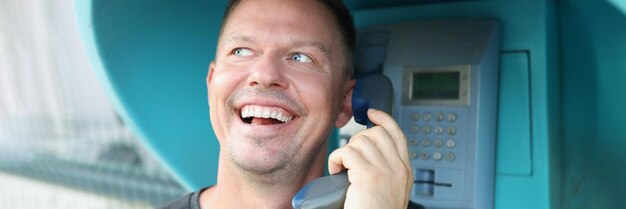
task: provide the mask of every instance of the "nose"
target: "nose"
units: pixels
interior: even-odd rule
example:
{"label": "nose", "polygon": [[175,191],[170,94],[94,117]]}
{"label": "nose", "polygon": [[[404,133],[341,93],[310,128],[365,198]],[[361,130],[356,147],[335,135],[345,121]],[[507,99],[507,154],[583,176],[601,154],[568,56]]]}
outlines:
{"label": "nose", "polygon": [[251,66],[250,70],[250,74],[248,78],[248,84],[251,86],[257,86],[265,88],[288,88],[288,83],[286,79],[285,79],[283,62],[278,57],[267,54],[262,56]]}

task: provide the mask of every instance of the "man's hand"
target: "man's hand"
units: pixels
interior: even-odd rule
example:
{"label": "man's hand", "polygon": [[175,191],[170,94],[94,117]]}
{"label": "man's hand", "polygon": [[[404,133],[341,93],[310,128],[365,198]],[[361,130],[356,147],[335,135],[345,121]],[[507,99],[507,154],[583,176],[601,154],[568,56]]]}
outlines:
{"label": "man's hand", "polygon": [[367,113],[369,118],[376,126],[360,132],[351,138],[347,145],[332,152],[329,158],[329,174],[336,174],[347,168],[348,177],[351,184],[348,188],[344,208],[349,209],[383,208],[388,209],[406,209],[413,181],[413,175],[410,164],[406,139],[398,124],[390,115],[378,110],[370,109]]}

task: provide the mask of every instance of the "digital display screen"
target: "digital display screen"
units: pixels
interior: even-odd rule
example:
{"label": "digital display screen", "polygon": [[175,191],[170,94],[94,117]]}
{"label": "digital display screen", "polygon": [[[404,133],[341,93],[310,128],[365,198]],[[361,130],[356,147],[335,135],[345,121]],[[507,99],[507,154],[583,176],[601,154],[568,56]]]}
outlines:
{"label": "digital display screen", "polygon": [[460,72],[418,72],[413,74],[412,91],[411,96],[411,100],[436,99],[454,100],[459,99],[460,76]]}

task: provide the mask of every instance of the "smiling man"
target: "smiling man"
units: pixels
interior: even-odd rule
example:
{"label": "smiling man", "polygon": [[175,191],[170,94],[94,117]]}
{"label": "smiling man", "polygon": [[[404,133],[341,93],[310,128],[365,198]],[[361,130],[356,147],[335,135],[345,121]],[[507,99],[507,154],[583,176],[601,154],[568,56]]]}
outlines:
{"label": "smiling man", "polygon": [[[340,0],[243,0],[229,2],[219,37],[215,60],[211,63],[207,79],[208,95],[211,122],[220,145],[218,176],[216,185],[191,194],[171,204],[165,208],[291,208],[291,199],[305,184],[324,175],[328,137],[333,127],[343,127],[351,117],[351,99],[354,82],[352,78],[352,62],[354,43],[354,30],[351,17]],[[346,196],[345,208],[407,208],[413,178],[409,162],[405,137],[393,118],[381,111],[369,110],[367,115],[377,126],[363,131],[352,137],[347,145],[333,152],[328,159],[328,168],[331,175],[346,169],[350,183]]]}

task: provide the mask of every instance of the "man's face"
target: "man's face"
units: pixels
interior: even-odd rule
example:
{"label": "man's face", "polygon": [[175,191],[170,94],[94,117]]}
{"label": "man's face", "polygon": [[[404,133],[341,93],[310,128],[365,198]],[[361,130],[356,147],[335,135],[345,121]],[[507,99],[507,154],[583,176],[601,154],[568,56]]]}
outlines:
{"label": "man's face", "polygon": [[329,11],[316,1],[304,1],[256,0],[240,2],[230,16],[224,27],[218,43],[218,48],[207,79],[211,121],[225,157],[236,166],[250,172],[261,174],[304,168],[311,165],[312,161],[325,154],[325,141],[333,125],[342,126],[351,118],[349,102],[353,83],[343,78],[344,63],[342,45],[336,26]]}

